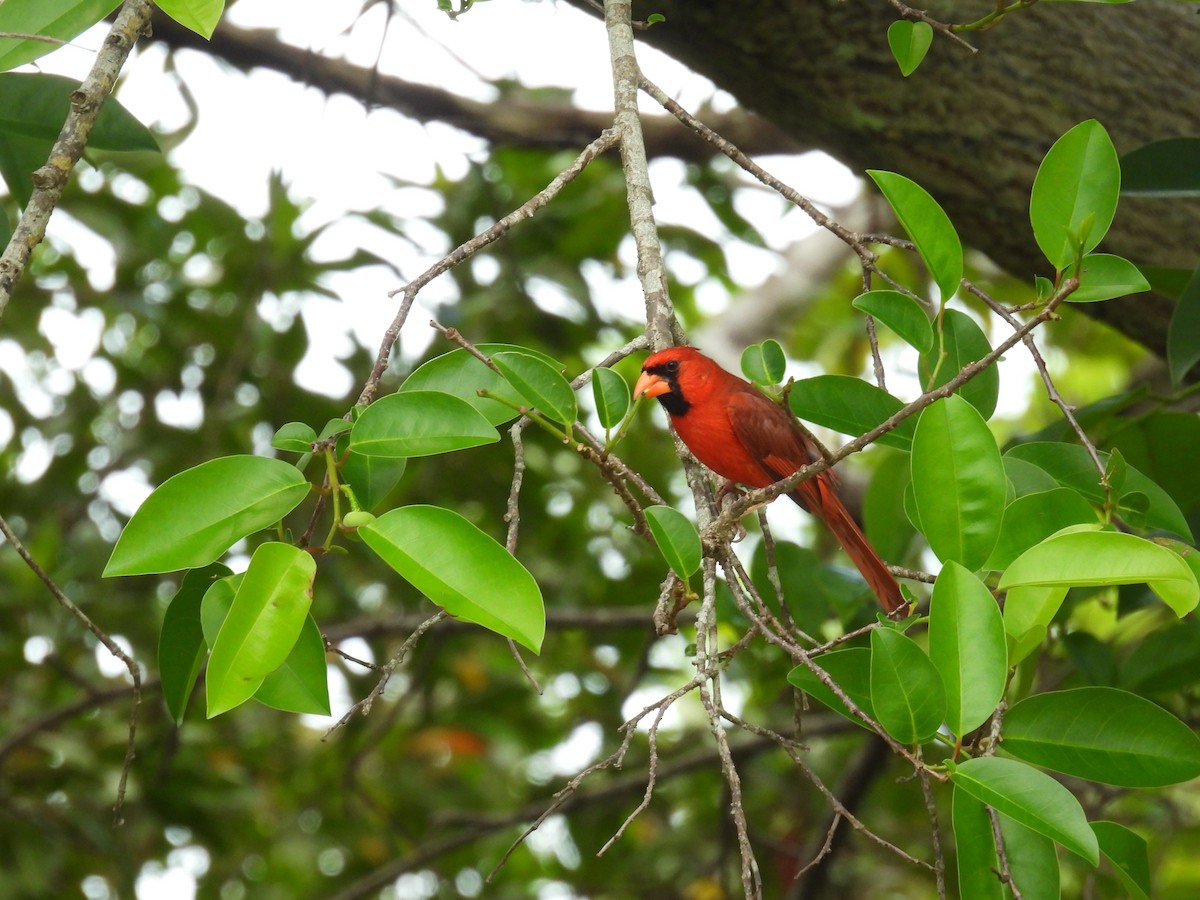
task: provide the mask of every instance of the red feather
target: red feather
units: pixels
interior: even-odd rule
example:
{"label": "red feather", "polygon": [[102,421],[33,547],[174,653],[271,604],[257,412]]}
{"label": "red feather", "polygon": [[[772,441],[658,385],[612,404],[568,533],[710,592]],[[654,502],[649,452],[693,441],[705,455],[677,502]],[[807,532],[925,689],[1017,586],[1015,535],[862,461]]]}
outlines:
{"label": "red feather", "polygon": [[[702,463],[725,479],[753,488],[769,486],[821,457],[798,426],[792,414],[752,386],[692,348],[675,347],[653,354],[645,361],[634,395],[656,397],[668,412],[676,433]],[[889,615],[907,607],[898,584],[837,495],[834,474],[828,470],[800,484],[789,497],[825,522],[861,573]]]}

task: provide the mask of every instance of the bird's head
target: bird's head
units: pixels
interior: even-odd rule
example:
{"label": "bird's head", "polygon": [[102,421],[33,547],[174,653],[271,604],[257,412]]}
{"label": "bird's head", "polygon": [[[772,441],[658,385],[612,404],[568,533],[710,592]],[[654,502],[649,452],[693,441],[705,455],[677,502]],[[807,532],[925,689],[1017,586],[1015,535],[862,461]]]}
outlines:
{"label": "bird's head", "polygon": [[712,376],[721,371],[712,360],[690,347],[676,346],[652,354],[645,361],[634,389],[635,400],[643,396],[656,398],[671,416],[682,416],[707,393],[707,388],[713,384]]}

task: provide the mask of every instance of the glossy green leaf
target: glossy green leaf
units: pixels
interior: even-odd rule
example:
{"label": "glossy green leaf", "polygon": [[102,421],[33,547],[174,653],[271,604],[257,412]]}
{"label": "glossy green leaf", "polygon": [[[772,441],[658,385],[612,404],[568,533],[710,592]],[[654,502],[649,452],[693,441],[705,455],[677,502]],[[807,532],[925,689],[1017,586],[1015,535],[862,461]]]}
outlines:
{"label": "glossy green leaf", "polygon": [[512,351],[492,354],[492,361],[521,396],[525,404],[538,410],[552,420],[570,426],[577,418],[577,401],[570,384],[561,373],[560,368],[530,354]]}
{"label": "glossy green leaf", "polygon": [[631,400],[629,387],[623,378],[614,370],[604,367],[600,367],[593,370],[592,384],[593,396],[600,423],[606,430],[618,426],[628,411]]}
{"label": "glossy green leaf", "polygon": [[[832,679],[858,708],[874,719],[874,712],[871,700],[871,651],[865,648],[848,648],[824,653],[814,658],[814,662]],[[862,727],[867,727],[858,717],[851,713],[845,705],[813,671],[804,665],[798,665],[789,672],[787,678],[790,683],[830,709]]]}
{"label": "glossy green leaf", "polygon": [[179,588],[166,611],[160,632],[158,651],[158,662],[164,697],[170,714],[177,725],[182,723],[188,700],[208,652],[208,647],[201,624],[201,605],[203,598],[215,579],[231,575],[231,570],[222,564],[216,563],[200,569],[194,569],[185,573]]}
{"label": "glossy green leaf", "polygon": [[476,623],[539,653],[545,630],[545,614],[540,590],[531,575],[504,547],[454,511],[434,506],[414,505],[391,510],[358,531],[366,543],[390,566],[430,600],[455,617]]}
{"label": "glossy green leaf", "polygon": [[1060,866],[1056,849],[1053,840],[1001,813],[997,813],[1003,843],[1010,873],[1023,900],[1060,900]]}
{"label": "glossy green leaf", "polygon": [[[858,436],[886,421],[904,406],[903,402],[867,381],[850,376],[829,374],[796,381],[787,397],[794,413],[804,420],[836,430],[844,434]],[[904,450],[910,449],[916,419],[913,415],[879,438],[878,443]]]}
{"label": "glossy green leaf", "polygon": [[252,556],[211,650],[206,679],[207,713],[210,718],[232,709],[252,697],[266,678],[288,658],[305,622],[312,599],[311,590],[317,566],[311,555],[288,544],[270,542],[259,546]]}
{"label": "glossy green leaf", "polygon": [[[0,73],[0,97],[4,98],[0,108],[0,172],[14,197],[24,206],[28,203],[33,191],[32,173],[44,164],[70,111],[70,96],[79,86],[79,81],[60,76],[44,74]],[[109,98],[102,107],[88,140],[89,148],[120,151],[159,150],[154,135],[113,98]]]}
{"label": "glossy green leaf", "polygon": [[889,47],[904,77],[911,75],[918,67],[931,47],[933,39],[933,27],[924,21],[898,20],[889,25],[887,36]]}
{"label": "glossy green leaf", "polygon": [[1173,384],[1179,385],[1200,359],[1200,266],[1193,273],[1176,304],[1168,327],[1167,346],[1167,360]]}
{"label": "glossy green leaf", "polygon": [[300,422],[289,422],[278,428],[272,439],[271,446],[275,449],[291,452],[306,453],[312,451],[312,445],[317,439],[316,432],[308,424]]}
{"label": "glossy green leaf", "polygon": [[860,295],[851,302],[854,307],[872,316],[884,324],[910,345],[922,352],[928,352],[933,346],[933,331],[929,317],[920,303],[899,291],[889,290],[873,290]]}
{"label": "glossy green leaf", "polygon": [[1012,499],[1035,493],[1040,493],[1056,489],[1061,485],[1047,472],[1034,464],[1007,454],[1003,458],[1006,474],[1011,490]]}
{"label": "glossy green leaf", "polygon": [[1056,270],[1063,270],[1080,255],[1090,252],[1104,237],[1114,217],[1121,183],[1121,170],[1114,146],[1103,126],[1095,120],[1086,120],[1073,128],[1057,140],[1043,159],[1035,179],[1030,201],[1030,219],[1038,246]]}
{"label": "glossy green leaf", "polygon": [[998,540],[984,568],[992,570],[1006,569],[1017,557],[1036,544],[1064,528],[1078,524],[1097,524],[1097,511],[1073,489],[1060,487],[1020,496],[1006,506]]}
{"label": "glossy green leaf", "polygon": [[[8,0],[0,5],[0,33],[37,35],[57,39],[62,42],[70,41],[94,24],[100,21],[119,5],[119,0],[72,0],[68,2],[49,2],[45,0]],[[0,71],[6,71],[30,62],[59,48],[61,44],[56,41],[24,40],[17,38],[0,38]]]}
{"label": "glossy green leaf", "polygon": [[259,456],[241,455],[217,458],[173,476],[151,493],[127,523],[103,572],[104,577],[159,573],[205,566],[221,557],[234,543],[254,532],[274,524],[293,509],[309,494],[310,484],[295,467],[282,461]]}
{"label": "glossy green leaf", "polygon": [[916,530],[904,513],[905,492],[911,480],[911,467],[909,458],[903,454],[887,450],[876,467],[863,497],[862,510],[864,529],[870,543],[885,560],[901,561],[907,558]]}
{"label": "glossy green leaf", "polygon": [[998,757],[978,757],[954,766],[950,773],[951,782],[973,797],[1038,833],[1050,838],[1094,865],[1098,864],[1099,850],[1096,838],[1088,825],[1083,809],[1070,791],[1051,777],[1022,762]]}
{"label": "glossy green leaf", "polygon": [[375,401],[363,411],[352,427],[349,446],[352,451],[363,455],[393,458],[425,456],[455,451],[497,442],[500,434],[471,404],[452,395],[431,391],[407,391],[389,395]]}
{"label": "glossy green leaf", "polygon": [[[923,386],[927,390],[941,386],[959,374],[962,369],[986,356],[992,349],[983,331],[969,315],[953,308],[943,311],[941,333],[934,335],[932,348],[919,357],[919,371]],[[990,419],[995,410],[999,392],[999,374],[995,366],[990,366],[958,389],[957,393],[973,405],[985,419]]]}
{"label": "glossy green leaf", "polygon": [[930,738],[943,723],[947,707],[945,689],[937,669],[922,649],[907,636],[891,628],[879,628],[871,632],[870,680],[872,704],[877,722],[900,743],[912,745]]}
{"label": "glossy green leaf", "polygon": [[783,379],[786,368],[786,358],[782,347],[778,341],[771,339],[746,347],[742,353],[740,362],[742,371],[746,378],[757,384],[768,386],[780,383]]}
{"label": "glossy green leaf", "polygon": [[180,24],[207,39],[211,38],[223,12],[225,0],[156,0],[156,4],[169,16]]}
{"label": "glossy green leaf", "polygon": [[647,507],[644,511],[648,525],[656,543],[666,562],[680,579],[685,580],[700,569],[702,552],[700,537],[695,525],[685,516],[674,508],[660,505]]}
{"label": "glossy green leaf", "polygon": [[1185,782],[1200,775],[1200,739],[1187,725],[1156,704],[1130,693],[1107,687],[1093,686],[1031,695],[1016,704],[1006,713],[1003,725],[1003,747],[1006,752],[1031,763],[1085,779],[1123,787],[1158,787]]}
{"label": "glossy green leaf", "polygon": [[1200,138],[1187,137],[1162,140],[1147,144],[1127,154],[1120,159],[1121,173],[1121,192],[1126,195],[1164,197],[1200,196]]}
{"label": "glossy green leaf", "polygon": [[377,509],[387,498],[399,482],[406,468],[407,462],[403,457],[368,456],[355,452],[349,452],[345,457],[340,473],[341,480],[349,485],[362,509],[368,512]]}
{"label": "glossy green leaf", "polygon": [[232,606],[237,590],[241,583],[245,573],[236,573],[213,580],[203,596],[200,613],[202,629],[207,648],[211,649],[215,644],[221,628]]}
{"label": "glossy green leaf", "polygon": [[1005,894],[996,873],[999,865],[991,821],[984,804],[956,785],[952,792],[951,810],[960,897],[975,900],[1004,900]]}
{"label": "glossy green leaf", "polygon": [[1069,531],[1054,536],[1036,545],[1014,561],[1001,577],[999,588],[1006,589],[1026,585],[1070,587],[1146,583],[1181,617],[1195,608],[1200,599],[1200,587],[1190,567],[1176,554],[1164,547],[1133,535],[1110,531]]}
{"label": "glossy green leaf", "polygon": [[309,614],[305,619],[296,642],[284,662],[267,676],[255,694],[254,699],[272,708],[299,714],[330,715],[330,708],[325,643],[315,619]]}
{"label": "glossy green leaf", "polygon": [[1108,859],[1131,900],[1151,900],[1152,892],[1147,842],[1144,838],[1121,824],[1108,821],[1094,821],[1090,824],[1098,840],[1101,853]]}
{"label": "glossy green leaf", "polygon": [[[318,626],[310,613],[305,619],[296,642],[283,663],[265,677],[253,697],[264,705],[290,712],[326,715],[330,712],[324,642]],[[233,604],[234,598],[243,578],[242,573],[216,581],[204,596],[201,611],[204,636],[209,646],[213,645]]]}
{"label": "glossy green leaf", "polygon": [[[398,389],[400,393],[411,391],[434,391],[451,394],[471,404],[493,425],[497,426],[515,418],[518,414],[514,408],[486,397],[479,396],[479,391],[485,390],[516,405],[523,402],[521,396],[502,376],[464,349],[459,349],[430,360],[411,373]],[[557,372],[561,367],[559,363],[548,356],[530,348],[505,343],[484,343],[476,347],[484,354],[512,351],[534,356],[553,366]]]}
{"label": "glossy green leaf", "polygon": [[906,177],[894,173],[877,170],[867,170],[867,174],[875,181],[913,242],[939,288],[943,305],[951,299],[958,289],[963,273],[963,254],[961,242],[948,216],[927,191]]}
{"label": "glossy green leaf", "polygon": [[[1123,257],[1102,253],[1092,253],[1083,257],[1083,271],[1078,289],[1067,297],[1068,302],[1097,302],[1151,290],[1149,282],[1137,267]],[[1073,262],[1064,272],[1064,276],[1075,275],[1075,267]]]}
{"label": "glossy green leaf", "polygon": [[912,480],[914,497],[921,528],[935,554],[943,561],[952,560],[973,571],[980,568],[990,555],[999,535],[1006,494],[1006,480],[998,448],[987,424],[977,410],[961,397],[951,396],[935,403],[922,412],[914,437],[912,455]]}
{"label": "glossy green leaf", "polygon": [[929,616],[929,656],[941,676],[946,695],[946,724],[956,736],[962,737],[982,724],[992,713],[1003,696],[1008,672],[1006,636],[999,606],[985,585],[971,572],[954,562],[946,562],[938,576],[931,598]]}
{"label": "glossy green leaf", "polygon": [[[1015,587],[1007,591],[1003,614],[1006,632],[1013,638],[1022,639],[1033,629],[1046,629],[1065,599],[1069,587],[1057,585],[1029,585]],[[1010,665],[1015,665],[1025,654],[1014,655],[1010,644]]]}
{"label": "glossy green leaf", "polygon": [[[1006,452],[1005,457],[1019,459],[1037,466],[1049,474],[1060,484],[1076,491],[1089,501],[1099,506],[1105,503],[1105,494],[1101,485],[1099,472],[1085,448],[1075,444],[1051,442],[1032,442],[1014,446]],[[1191,534],[1187,521],[1177,505],[1167,493],[1140,471],[1130,466],[1125,477],[1125,491],[1145,495],[1149,500],[1149,507],[1140,513],[1126,505],[1118,504],[1118,511],[1129,523],[1139,527],[1163,529],[1190,540]],[[1102,465],[1108,464],[1108,454],[1100,452]]]}

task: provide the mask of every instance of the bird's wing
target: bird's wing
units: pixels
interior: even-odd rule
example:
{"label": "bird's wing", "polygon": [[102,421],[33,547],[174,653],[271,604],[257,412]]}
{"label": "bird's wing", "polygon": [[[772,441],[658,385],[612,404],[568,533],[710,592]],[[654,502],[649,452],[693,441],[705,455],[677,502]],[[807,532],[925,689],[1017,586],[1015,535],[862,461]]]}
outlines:
{"label": "bird's wing", "polygon": [[733,433],[772,481],[777,481],[792,474],[802,467],[818,458],[793,424],[791,415],[764,395],[749,391],[734,393],[729,399],[727,409]]}

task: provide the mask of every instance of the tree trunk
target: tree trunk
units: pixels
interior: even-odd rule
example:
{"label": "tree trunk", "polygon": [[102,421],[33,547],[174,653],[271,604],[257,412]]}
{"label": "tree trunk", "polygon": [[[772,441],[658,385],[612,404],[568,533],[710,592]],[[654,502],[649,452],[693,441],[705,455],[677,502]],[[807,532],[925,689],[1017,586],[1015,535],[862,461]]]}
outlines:
{"label": "tree trunk", "polygon": [[[1034,243],[1028,219],[1028,199],[1038,162],[1057,137],[1080,121],[1095,117],[1107,128],[1121,155],[1153,140],[1194,134],[1200,86],[1200,20],[1191,4],[1152,1],[1125,5],[1045,3],[1012,14],[988,32],[967,35],[977,54],[939,33],[928,56],[914,75],[902,79],[888,49],[885,30],[896,14],[883,0],[720,0],[655,0],[635,6],[635,15],[664,14],[667,20],[642,33],[644,39],[689,65],[804,144],[820,147],[857,170],[879,168],[895,170],[919,182],[944,206],[966,241],[1020,278],[1052,273]],[[1104,249],[1140,263],[1192,268],[1198,259],[1195,201],[1123,198]],[[1163,356],[1172,302],[1144,294],[1108,303],[1087,305],[1086,310]],[[995,5],[937,2],[925,7],[936,19],[966,21]]]}

